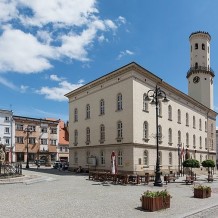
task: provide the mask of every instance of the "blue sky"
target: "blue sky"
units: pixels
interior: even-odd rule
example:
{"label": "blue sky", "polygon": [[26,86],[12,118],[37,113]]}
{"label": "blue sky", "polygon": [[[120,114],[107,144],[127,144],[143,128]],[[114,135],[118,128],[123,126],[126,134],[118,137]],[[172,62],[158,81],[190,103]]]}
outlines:
{"label": "blue sky", "polygon": [[[15,115],[27,116],[40,118],[51,117],[59,119],[68,120],[68,102],[64,94],[114,70],[134,61],[186,94],[188,89],[186,74],[190,66],[190,61],[189,35],[193,32],[201,30],[209,32],[212,38],[211,43],[211,68],[218,73],[218,25],[217,0],[185,0],[181,1],[169,0],[110,0],[81,0],[52,0],[48,1],[40,0],[0,0],[0,88],[1,94],[0,109],[13,109]],[[218,79],[215,75],[214,82],[214,110],[218,112]]]}

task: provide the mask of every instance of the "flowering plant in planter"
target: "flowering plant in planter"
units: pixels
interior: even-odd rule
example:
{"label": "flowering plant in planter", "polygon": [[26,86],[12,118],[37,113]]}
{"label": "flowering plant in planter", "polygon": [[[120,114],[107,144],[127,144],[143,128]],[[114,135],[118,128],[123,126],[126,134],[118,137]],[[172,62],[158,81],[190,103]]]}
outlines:
{"label": "flowering plant in planter", "polygon": [[146,190],[148,191],[144,192],[140,200],[141,200],[142,204],[142,208],[149,211],[154,211],[162,209],[169,208],[170,206],[170,200],[171,196],[167,190],[165,189],[166,190],[158,191],[152,191]]}
{"label": "flowering plant in planter", "polygon": [[211,197],[211,187],[207,186],[200,185],[196,185],[195,187],[194,185],[194,197],[197,198],[206,198]]}

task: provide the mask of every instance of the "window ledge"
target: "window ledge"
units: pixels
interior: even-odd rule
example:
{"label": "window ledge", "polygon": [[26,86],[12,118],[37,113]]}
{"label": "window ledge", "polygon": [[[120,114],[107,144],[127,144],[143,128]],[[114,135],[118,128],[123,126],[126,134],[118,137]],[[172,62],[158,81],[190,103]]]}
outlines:
{"label": "window ledge", "polygon": [[117,142],[122,142],[123,140],[123,138],[116,138]]}
{"label": "window ledge", "polygon": [[84,142],[87,144],[85,145],[88,145],[92,142],[89,141]]}
{"label": "window ledge", "polygon": [[168,118],[169,121],[172,121],[172,119]]}
{"label": "window ledge", "polygon": [[147,142],[151,139],[148,138],[143,138],[143,141]]}
{"label": "window ledge", "polygon": [[189,145],[186,145],[187,148],[189,148]]}
{"label": "window ledge", "polygon": [[98,115],[101,116],[105,115],[105,113],[104,113],[100,114]]}
{"label": "window ledge", "polygon": [[75,147],[76,145],[77,147],[78,143],[73,143]]}
{"label": "window ledge", "polygon": [[159,118],[162,118],[162,115],[158,115]]}
{"label": "window ledge", "polygon": [[149,111],[144,109],[141,111],[148,113],[149,113]]}
{"label": "window ledge", "polygon": [[90,118],[91,117],[87,118],[86,116],[85,120],[89,120]]}
{"label": "window ledge", "polygon": [[99,140],[100,144],[103,144],[105,141],[106,140]]}
{"label": "window ledge", "polygon": [[182,123],[178,121],[177,123],[180,124]]}
{"label": "window ledge", "polygon": [[172,142],[168,142],[168,143],[171,147],[173,143]]}
{"label": "window ledge", "polygon": [[162,140],[158,140],[158,141],[160,145],[163,141]]}
{"label": "window ledge", "polygon": [[124,110],[122,109],[118,109],[120,110],[116,109],[115,112],[120,112]]}

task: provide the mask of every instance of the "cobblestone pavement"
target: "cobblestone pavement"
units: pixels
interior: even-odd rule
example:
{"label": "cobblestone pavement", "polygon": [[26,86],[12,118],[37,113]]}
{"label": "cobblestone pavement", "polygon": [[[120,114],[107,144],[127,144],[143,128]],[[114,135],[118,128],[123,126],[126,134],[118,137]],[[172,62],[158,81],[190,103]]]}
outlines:
{"label": "cobblestone pavement", "polygon": [[[171,183],[162,187],[154,187],[152,183],[148,185],[114,185],[110,183],[102,183],[88,180],[88,175],[76,174],[45,168],[36,169],[31,167],[29,170],[23,170],[24,178],[22,182],[16,183],[0,182],[0,194],[1,198],[0,211],[0,218],[46,218],[54,218],[58,217],[63,218],[87,218],[99,218],[103,217],[107,218],[118,217],[156,218],[163,217],[174,218],[187,217],[189,218],[204,217],[210,218],[217,217],[218,211],[218,176],[214,182],[209,184],[212,188],[212,197],[205,199],[199,199],[193,198],[193,185],[186,185],[181,182],[184,178],[180,178],[179,182]],[[155,212],[146,212],[141,209],[140,195],[147,190],[161,190],[166,188],[172,196],[171,201],[171,208]],[[203,177],[198,179],[200,183],[209,185]]]}

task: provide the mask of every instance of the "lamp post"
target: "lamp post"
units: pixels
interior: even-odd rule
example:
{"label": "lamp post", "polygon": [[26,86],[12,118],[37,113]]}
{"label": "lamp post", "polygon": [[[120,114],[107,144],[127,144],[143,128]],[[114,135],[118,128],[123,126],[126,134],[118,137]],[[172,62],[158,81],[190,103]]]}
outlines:
{"label": "lamp post", "polygon": [[33,130],[29,127],[28,127],[24,129],[24,132],[28,133],[27,134],[27,143],[26,147],[27,155],[26,167],[28,170],[29,166],[29,147],[28,149],[29,145],[28,147],[29,133],[33,132],[31,131]]}
{"label": "lamp post", "polygon": [[160,166],[159,149],[159,138],[158,115],[159,101],[162,100],[162,102],[166,103],[169,101],[166,97],[166,93],[162,90],[156,85],[155,89],[153,90],[149,90],[147,93],[145,100],[146,101],[150,102],[150,104],[155,105],[156,109],[156,153],[157,151],[156,158],[156,166],[155,177],[154,186],[160,186],[164,185],[162,183],[160,170]]}

